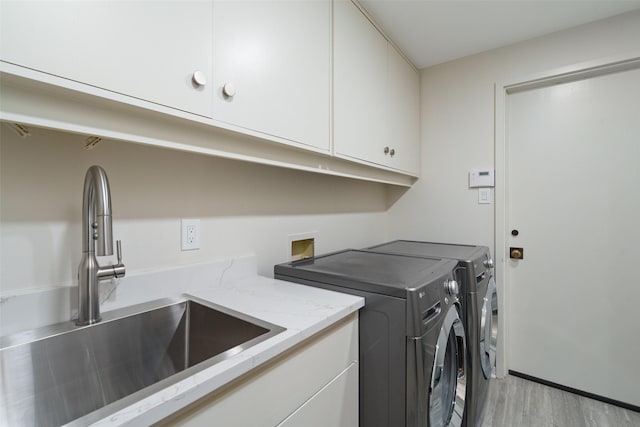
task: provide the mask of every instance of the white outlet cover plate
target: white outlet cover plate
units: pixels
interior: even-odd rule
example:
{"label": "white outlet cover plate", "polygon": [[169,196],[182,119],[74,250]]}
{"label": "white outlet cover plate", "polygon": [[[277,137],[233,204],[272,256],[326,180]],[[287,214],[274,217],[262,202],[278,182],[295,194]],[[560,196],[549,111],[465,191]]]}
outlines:
{"label": "white outlet cover plate", "polygon": [[181,250],[183,251],[200,249],[200,219],[181,219]]}

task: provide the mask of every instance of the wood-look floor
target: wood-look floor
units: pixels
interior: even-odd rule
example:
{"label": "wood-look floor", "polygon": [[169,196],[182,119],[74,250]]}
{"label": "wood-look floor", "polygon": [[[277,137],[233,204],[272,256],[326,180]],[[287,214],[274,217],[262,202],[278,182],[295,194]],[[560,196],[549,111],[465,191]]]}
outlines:
{"label": "wood-look floor", "polygon": [[628,410],[612,405],[513,376],[508,376],[503,379],[493,379],[491,387],[483,427],[640,427],[640,413]]}

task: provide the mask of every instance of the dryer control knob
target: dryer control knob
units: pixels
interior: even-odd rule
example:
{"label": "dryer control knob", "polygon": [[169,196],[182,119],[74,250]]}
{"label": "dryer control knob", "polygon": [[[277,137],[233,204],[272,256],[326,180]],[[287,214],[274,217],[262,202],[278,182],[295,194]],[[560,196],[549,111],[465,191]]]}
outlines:
{"label": "dryer control knob", "polygon": [[494,260],[491,258],[487,258],[483,263],[486,268],[490,268],[490,269],[494,268]]}
{"label": "dryer control knob", "polygon": [[448,294],[452,296],[456,296],[459,292],[459,286],[456,280],[448,279],[447,279],[444,284],[445,289]]}

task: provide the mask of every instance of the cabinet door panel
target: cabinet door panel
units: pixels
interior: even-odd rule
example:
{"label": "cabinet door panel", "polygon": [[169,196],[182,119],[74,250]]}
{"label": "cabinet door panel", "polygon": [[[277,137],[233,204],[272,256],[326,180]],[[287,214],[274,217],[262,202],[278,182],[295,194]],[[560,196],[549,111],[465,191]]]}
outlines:
{"label": "cabinet door panel", "polygon": [[57,76],[204,116],[211,116],[211,86],[197,87],[191,81],[195,70],[202,70],[207,80],[211,80],[211,28],[212,6],[208,1],[94,1],[3,1],[1,7],[0,53],[2,60]]}
{"label": "cabinet door panel", "polygon": [[334,2],[334,146],[336,154],[383,164],[386,160],[383,150],[386,143],[386,120],[384,103],[386,94],[386,40],[350,0],[342,0]]}
{"label": "cabinet door panel", "polygon": [[410,63],[406,61],[357,7],[350,0],[336,0],[334,8],[334,150],[336,155],[397,170],[418,176],[419,168],[419,75]]}
{"label": "cabinet door panel", "polygon": [[[221,121],[317,148],[325,151],[329,151],[330,94],[330,1],[218,1],[214,3],[214,75],[215,83],[214,106],[214,117]],[[235,89],[235,96],[224,96],[222,88],[226,83],[231,83]]]}
{"label": "cabinet door panel", "polygon": [[353,427],[358,425],[358,412],[359,408],[358,391],[359,384],[358,379],[358,364],[353,364],[290,416],[277,426],[280,427]]}
{"label": "cabinet door panel", "polygon": [[388,69],[389,87],[394,88],[388,93],[389,136],[390,146],[394,147],[395,153],[390,163],[391,166],[417,175],[419,171],[419,127],[420,97],[419,74],[398,52],[393,46],[388,45]]}

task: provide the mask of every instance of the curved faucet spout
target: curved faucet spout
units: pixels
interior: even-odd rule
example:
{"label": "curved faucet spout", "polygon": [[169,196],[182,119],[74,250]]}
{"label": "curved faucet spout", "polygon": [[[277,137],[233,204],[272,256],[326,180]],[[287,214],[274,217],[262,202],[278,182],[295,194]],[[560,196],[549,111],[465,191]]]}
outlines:
{"label": "curved faucet spout", "polygon": [[83,196],[83,210],[82,214],[83,222],[83,252],[90,253],[97,251],[97,256],[108,256],[113,255],[113,248],[112,225],[111,198],[109,184],[106,173],[102,167],[94,165],[89,168],[85,176]]}
{"label": "curved faucet spout", "polygon": [[82,240],[83,252],[78,271],[78,316],[77,325],[88,325],[101,321],[98,280],[125,277],[125,266],[121,263],[122,258],[120,244],[118,240],[118,264],[102,267],[99,264],[95,256],[113,256],[112,215],[110,189],[106,173],[102,167],[93,165],[89,168],[86,174],[84,183],[82,215]]}

